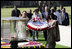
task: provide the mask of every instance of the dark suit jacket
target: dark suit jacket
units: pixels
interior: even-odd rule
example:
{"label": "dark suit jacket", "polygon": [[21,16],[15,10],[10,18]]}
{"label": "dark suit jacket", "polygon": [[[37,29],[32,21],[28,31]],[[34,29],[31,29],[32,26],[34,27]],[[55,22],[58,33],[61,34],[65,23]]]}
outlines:
{"label": "dark suit jacket", "polygon": [[29,20],[31,19],[33,14],[31,13],[27,13],[27,18],[28,16]]}
{"label": "dark suit jacket", "polygon": [[69,25],[69,17],[68,13],[65,13],[65,18],[63,22],[62,21],[62,25],[66,25],[65,26]]}
{"label": "dark suit jacket", "polygon": [[21,10],[16,9],[18,10],[13,9],[15,10],[12,10],[11,16],[14,17],[19,17],[20,11]]}

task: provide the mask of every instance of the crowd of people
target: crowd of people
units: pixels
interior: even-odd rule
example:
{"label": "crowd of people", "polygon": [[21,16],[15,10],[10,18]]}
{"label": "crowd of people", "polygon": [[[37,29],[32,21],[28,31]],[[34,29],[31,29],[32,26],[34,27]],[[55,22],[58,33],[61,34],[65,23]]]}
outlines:
{"label": "crowd of people", "polygon": [[[48,21],[52,19],[55,20],[57,20],[59,25],[63,25],[68,26],[69,24],[69,17],[68,13],[67,13],[65,8],[61,5],[59,10],[57,10],[57,7],[53,7],[53,9],[51,9],[47,6],[44,7],[46,8],[42,8],[42,11],[40,15],[39,10],[40,9],[35,9],[32,14],[32,10],[30,8],[28,12],[27,11],[23,11],[21,15],[21,13],[19,9],[18,10],[16,6],[14,6],[14,9],[12,11],[11,16],[14,17],[18,17],[29,18],[29,20],[28,21],[35,17],[35,16],[40,17],[42,17],[45,21],[49,22]],[[38,40],[38,31],[34,32],[36,31],[30,29],[27,31],[29,31],[31,38],[33,35],[33,42],[35,39],[35,32],[36,34],[36,40]],[[54,48],[56,44],[55,41],[53,43],[49,42],[50,43],[49,46],[50,48]],[[47,41],[47,30],[44,30],[43,32],[45,40]],[[15,27],[16,29],[16,22],[14,22],[14,25],[15,29],[14,27],[15,31],[16,31]],[[49,35],[52,36],[54,35]],[[58,36],[57,37],[58,39]],[[55,39],[54,38],[54,40],[55,40]]]}

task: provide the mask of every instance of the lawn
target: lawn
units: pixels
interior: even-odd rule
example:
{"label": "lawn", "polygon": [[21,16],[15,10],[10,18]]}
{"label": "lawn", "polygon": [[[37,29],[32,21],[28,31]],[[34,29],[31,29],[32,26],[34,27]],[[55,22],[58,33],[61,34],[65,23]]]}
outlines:
{"label": "lawn", "polygon": [[[10,17],[11,16],[11,12],[13,8],[1,8],[1,17]],[[69,5],[68,7],[64,7],[66,8],[66,11],[69,15],[69,17],[70,21],[69,19],[71,25],[71,7]],[[18,8],[21,12],[21,14],[23,10],[26,10],[28,12],[29,9],[32,9],[32,11],[37,8]],[[59,10],[59,7],[58,8]]]}
{"label": "lawn", "polygon": [[[1,18],[4,17],[10,17],[11,16],[11,12],[13,8],[1,8]],[[39,40],[43,40],[41,41],[37,41],[44,44],[46,44],[46,41],[44,41],[44,38],[42,33],[39,33]],[[68,12],[70,20],[70,25],[71,23],[71,7],[69,6],[70,7],[65,7],[67,12]],[[28,12],[29,9],[32,9],[32,11],[37,8],[17,8],[22,12],[24,10],[26,10]],[[56,43],[56,48],[71,48],[69,47],[65,46],[57,44]],[[58,8],[59,10],[59,7]],[[31,36],[31,38],[32,38],[32,37]]]}
{"label": "lawn", "polygon": [[[34,40],[43,44],[46,44],[46,40],[45,42],[43,34],[42,32],[39,32],[39,34],[38,38],[39,36],[38,41],[36,40]],[[57,43],[55,48],[70,48],[70,47],[58,44]],[[28,36],[31,38],[33,37]]]}

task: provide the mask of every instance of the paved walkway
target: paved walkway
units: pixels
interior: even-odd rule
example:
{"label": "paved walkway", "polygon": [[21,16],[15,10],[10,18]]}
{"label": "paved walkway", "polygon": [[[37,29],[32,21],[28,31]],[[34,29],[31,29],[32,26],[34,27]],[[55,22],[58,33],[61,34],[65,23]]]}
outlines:
{"label": "paved walkway", "polygon": [[70,47],[71,47],[71,25],[69,26],[63,26],[59,25],[60,33],[60,37],[61,41],[59,42],[57,42],[57,44],[64,45]]}

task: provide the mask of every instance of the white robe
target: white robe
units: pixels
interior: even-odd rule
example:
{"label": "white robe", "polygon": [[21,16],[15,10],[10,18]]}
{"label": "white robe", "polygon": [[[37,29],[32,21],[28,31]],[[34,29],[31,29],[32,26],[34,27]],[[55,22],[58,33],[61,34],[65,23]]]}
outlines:
{"label": "white robe", "polygon": [[18,21],[16,24],[17,36],[18,40],[25,40],[26,38],[26,33],[25,28],[26,22]]}

